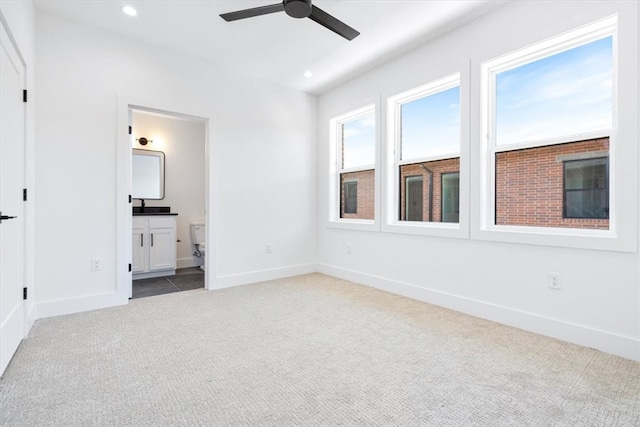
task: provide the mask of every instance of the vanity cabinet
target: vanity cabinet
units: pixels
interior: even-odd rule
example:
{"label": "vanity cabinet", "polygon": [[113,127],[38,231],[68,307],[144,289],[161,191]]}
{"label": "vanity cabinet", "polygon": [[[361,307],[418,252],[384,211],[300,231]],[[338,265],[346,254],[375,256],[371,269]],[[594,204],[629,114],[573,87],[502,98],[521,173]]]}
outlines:
{"label": "vanity cabinet", "polygon": [[153,215],[151,216],[134,216],[132,231],[132,267],[133,279],[167,276],[175,274],[176,264],[176,215]]}

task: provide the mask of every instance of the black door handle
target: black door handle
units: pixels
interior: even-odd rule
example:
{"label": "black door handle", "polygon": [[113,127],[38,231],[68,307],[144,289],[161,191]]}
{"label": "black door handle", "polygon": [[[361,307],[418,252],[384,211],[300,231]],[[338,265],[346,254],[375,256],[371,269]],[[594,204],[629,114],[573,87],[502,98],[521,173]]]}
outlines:
{"label": "black door handle", "polygon": [[12,216],[2,215],[1,211],[0,214],[0,223],[4,220],[14,219],[18,217],[15,216]]}

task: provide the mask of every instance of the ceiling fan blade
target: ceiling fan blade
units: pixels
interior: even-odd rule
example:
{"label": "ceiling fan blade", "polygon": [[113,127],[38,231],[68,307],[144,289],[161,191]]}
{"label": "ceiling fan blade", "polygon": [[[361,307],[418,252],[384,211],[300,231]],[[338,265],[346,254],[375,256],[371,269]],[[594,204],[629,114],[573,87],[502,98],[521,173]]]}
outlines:
{"label": "ceiling fan blade", "polygon": [[284,3],[280,3],[271,5],[258,7],[249,9],[226,13],[220,15],[226,22],[242,19],[263,15],[284,11]]}
{"label": "ceiling fan blade", "polygon": [[360,34],[359,32],[331,15],[325,12],[316,6],[312,6],[312,12],[308,17],[314,21],[330,30],[347,39],[352,40]]}

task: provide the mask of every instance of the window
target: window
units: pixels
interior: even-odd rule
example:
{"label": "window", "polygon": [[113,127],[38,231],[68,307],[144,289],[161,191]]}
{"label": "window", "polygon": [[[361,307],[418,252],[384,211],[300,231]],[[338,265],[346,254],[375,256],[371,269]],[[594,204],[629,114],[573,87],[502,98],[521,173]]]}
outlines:
{"label": "window", "polygon": [[336,210],[339,214],[338,218],[333,219],[368,220],[374,220],[375,214],[375,165],[376,151],[375,114],[374,106],[367,107],[354,111],[331,121],[332,128],[335,133],[336,161],[337,166],[334,184],[339,189],[339,193],[331,196]]}
{"label": "window", "polygon": [[608,158],[594,158],[596,159],[566,161],[564,164],[564,205],[563,216],[566,218],[587,218],[608,219],[609,215],[608,200]]}
{"label": "window", "polygon": [[446,173],[442,174],[442,187],[441,192],[442,196],[441,211],[442,222],[451,222],[455,223],[459,222],[459,172],[454,172],[450,173]]}
{"label": "window", "polygon": [[357,181],[347,181],[349,182],[344,182],[343,186],[344,202],[343,213],[350,214],[357,214]]}
{"label": "window", "polygon": [[418,176],[409,176],[405,178],[406,209],[405,207],[406,221],[423,221],[423,175]]}
{"label": "window", "polygon": [[[448,215],[445,219],[441,207],[443,203],[443,189],[446,189],[450,201],[459,201],[459,186],[445,186],[443,179],[447,173],[458,173],[460,165],[460,76],[456,74],[389,98],[389,111],[392,116],[390,123],[390,137],[394,155],[393,174],[397,182],[394,201],[398,213],[396,219],[401,222],[458,222],[458,215]],[[459,206],[451,208],[457,213]]]}
{"label": "window", "polygon": [[[488,92],[486,96],[488,109],[485,113],[488,161],[485,204],[486,208],[485,226],[516,226],[556,228],[609,229],[609,179],[608,154],[613,144],[614,105],[614,63],[613,58],[615,18],[610,18],[483,64],[483,74]],[[577,159],[567,161],[572,156]]]}

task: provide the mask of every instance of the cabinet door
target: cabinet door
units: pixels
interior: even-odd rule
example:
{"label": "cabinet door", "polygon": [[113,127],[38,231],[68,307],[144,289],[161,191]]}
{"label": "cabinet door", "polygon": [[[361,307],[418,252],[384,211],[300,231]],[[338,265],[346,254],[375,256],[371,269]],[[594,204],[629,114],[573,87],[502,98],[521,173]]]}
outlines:
{"label": "cabinet door", "polygon": [[133,228],[132,241],[132,272],[135,273],[147,271],[147,258],[149,238],[145,231],[145,228]]}
{"label": "cabinet door", "polygon": [[149,253],[149,271],[168,269],[175,269],[176,257],[176,249],[175,228],[152,228],[148,231],[150,232]]}

